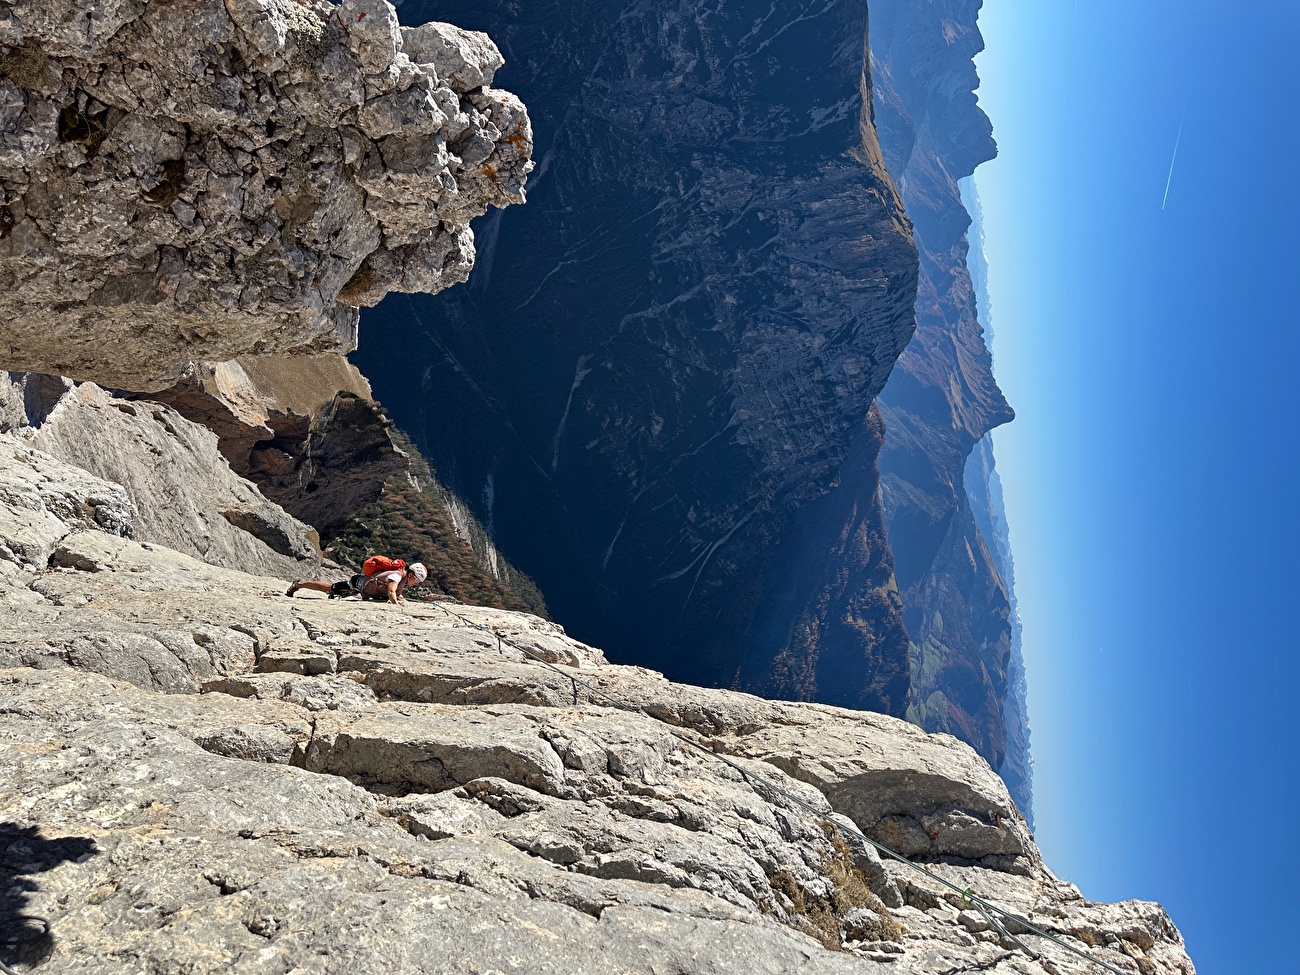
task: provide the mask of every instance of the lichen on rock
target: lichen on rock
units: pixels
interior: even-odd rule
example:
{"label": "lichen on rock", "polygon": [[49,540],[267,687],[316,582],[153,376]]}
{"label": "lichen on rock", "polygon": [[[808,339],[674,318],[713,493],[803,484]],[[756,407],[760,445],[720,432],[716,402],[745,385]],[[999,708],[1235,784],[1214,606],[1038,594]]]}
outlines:
{"label": "lichen on rock", "polygon": [[6,367],[83,378],[128,389],[161,389],[191,359],[223,360],[250,353],[349,351],[355,345],[359,306],[373,304],[392,291],[435,292],[467,278],[474,256],[469,220],[491,207],[521,202],[533,144],[529,119],[518,97],[489,86],[502,57],[487,36],[437,24],[402,29],[388,0],[218,0],[146,4],[137,0],[17,0],[0,7],[0,315],[5,320],[0,356]]}

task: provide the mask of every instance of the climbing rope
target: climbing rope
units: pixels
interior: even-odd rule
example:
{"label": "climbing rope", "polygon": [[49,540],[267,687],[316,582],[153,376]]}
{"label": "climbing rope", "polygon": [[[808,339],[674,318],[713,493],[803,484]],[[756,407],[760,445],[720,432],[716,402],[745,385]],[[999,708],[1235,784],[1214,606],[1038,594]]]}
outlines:
{"label": "climbing rope", "polygon": [[[841,832],[869,844],[881,854],[905,865],[959,895],[963,903],[978,910],[1000,935],[1023,950],[1031,960],[1039,960],[1041,956],[1008,931],[1001,918],[1042,937],[1088,962],[1116,975],[1132,975],[1094,957],[1035,925],[1026,919],[976,894],[970,887],[962,888],[918,863],[892,850],[856,829],[834,820],[828,821]],[[820,819],[824,818],[824,812],[773,781],[746,768],[727,756],[705,746],[669,726],[669,733],[684,744],[726,765],[738,773],[747,783],[760,786],[782,797]],[[617,710],[629,710],[613,697],[591,684],[562,669],[528,648],[512,642],[496,631],[449,609],[444,602],[436,602],[437,607],[466,625],[496,637],[499,649],[504,643],[570,681],[575,686],[575,705],[577,701],[576,687],[581,684],[592,696],[602,698]]]}
{"label": "climbing rope", "polygon": [[994,914],[992,914],[976,899],[972,888],[966,887],[962,894],[962,901],[967,908],[975,908],[992,927],[996,929],[1002,938],[1015,944],[1033,960],[1038,960],[1040,956],[1023,943],[1020,939],[1010,933]]}
{"label": "climbing rope", "polygon": [[[17,915],[13,920],[18,923],[33,922],[41,928],[25,935],[8,937],[0,941],[4,948],[13,948],[45,938],[50,932],[50,922],[45,918],[32,915]],[[0,975],[21,975],[21,974],[0,959]]]}

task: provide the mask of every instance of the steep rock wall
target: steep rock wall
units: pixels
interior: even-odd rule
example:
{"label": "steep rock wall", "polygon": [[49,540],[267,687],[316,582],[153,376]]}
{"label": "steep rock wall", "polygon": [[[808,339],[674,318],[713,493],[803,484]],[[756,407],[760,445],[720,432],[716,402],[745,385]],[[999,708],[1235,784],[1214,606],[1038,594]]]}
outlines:
{"label": "steep rock wall", "polygon": [[759,608],[739,674],[739,686],[753,693],[790,700],[815,701],[902,716],[911,690],[908,645],[891,552],[885,536],[877,459],[887,431],[878,411],[874,407],[850,447],[829,492],[797,512],[791,530],[774,551],[767,586],[768,597]]}
{"label": "steep rock wall", "polygon": [[317,533],[265,498],[253,484],[233,474],[218,451],[216,435],[161,404],[134,402],[89,383],[79,384],[36,375],[0,373],[0,435],[68,462],[113,485],[128,499],[133,511],[126,534],[142,542],[164,543],[210,564],[293,577],[316,575],[321,563]]}
{"label": "steep rock wall", "polygon": [[466,278],[474,256],[468,221],[492,206],[522,201],[531,148],[528,118],[518,98],[489,86],[501,57],[488,39],[441,23],[403,30],[386,0],[192,0],[182,3],[135,0],[9,0],[0,6],[0,318],[0,361],[6,368],[69,376],[127,389],[158,389],[175,378],[186,360],[225,360],[245,353],[349,351],[356,343],[357,306],[375,303],[390,291],[435,291]]}
{"label": "steep rock wall", "polygon": [[965,478],[972,514],[984,538],[989,540],[990,549],[1009,597],[1010,619],[1009,660],[1007,666],[1007,689],[1002,701],[1002,721],[1005,738],[1005,747],[998,771],[1032,830],[1034,821],[1032,799],[1033,791],[1028,704],[1028,683],[1023,654],[1022,635],[1014,589],[1015,576],[1000,477],[996,468],[991,441],[986,435],[974,448],[967,463]]}
{"label": "steep rock wall", "polygon": [[[616,655],[662,667],[683,679],[730,684],[749,666],[755,614],[792,584],[773,566],[773,550],[785,539],[797,548],[795,512],[832,489],[876,394],[911,331],[915,262],[907,222],[879,157],[870,115],[866,4],[842,0],[801,11],[748,1],[721,7],[657,2],[622,11],[599,4],[439,3],[437,13],[488,31],[508,54],[510,85],[527,94],[542,158],[527,206],[481,226],[482,259],[467,287],[436,300],[391,300],[376,310],[357,360],[383,400],[477,512],[505,552],[538,581],[557,620]],[[403,16],[422,17],[431,7],[408,3]]]}

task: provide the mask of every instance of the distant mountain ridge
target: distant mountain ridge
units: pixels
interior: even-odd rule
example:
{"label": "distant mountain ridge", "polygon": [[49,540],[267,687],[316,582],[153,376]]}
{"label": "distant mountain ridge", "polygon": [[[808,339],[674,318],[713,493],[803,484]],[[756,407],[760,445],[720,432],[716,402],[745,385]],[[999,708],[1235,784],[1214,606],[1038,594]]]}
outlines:
{"label": "distant mountain ridge", "polygon": [[[969,460],[990,430],[1015,416],[994,380],[968,261],[970,216],[963,204],[959,182],[996,154],[990,121],[977,104],[974,57],[984,46],[977,24],[980,0],[917,4],[900,0],[876,0],[872,5],[871,44],[874,64],[876,121],[887,166],[897,180],[914,227],[921,265],[916,311],[917,331],[877,402],[888,432],[880,456],[882,502],[910,645],[907,717],[928,730],[950,732],[975,747],[995,768],[1005,768],[1011,751],[1005,711],[1012,684],[1012,602],[995,538],[980,527],[992,518],[976,511],[967,477]],[[988,487],[974,484],[974,495],[984,499]],[[1015,795],[1019,802],[1029,803],[1027,786]]]}
{"label": "distant mountain ridge", "polygon": [[[1032,829],[1032,764],[1027,696],[1027,682],[1022,644],[1022,631],[1015,592],[1014,565],[1001,480],[995,465],[992,437],[986,434],[976,446],[967,462],[965,483],[973,514],[985,538],[989,539],[1010,602],[1011,654],[1008,670],[1008,690],[1002,709],[1007,750],[998,771]],[[974,177],[960,181],[963,202],[972,217],[972,226],[968,235],[972,242],[967,261],[975,290],[979,320],[984,324],[988,341],[992,343],[992,312],[988,289],[988,264],[984,248],[983,211]]]}

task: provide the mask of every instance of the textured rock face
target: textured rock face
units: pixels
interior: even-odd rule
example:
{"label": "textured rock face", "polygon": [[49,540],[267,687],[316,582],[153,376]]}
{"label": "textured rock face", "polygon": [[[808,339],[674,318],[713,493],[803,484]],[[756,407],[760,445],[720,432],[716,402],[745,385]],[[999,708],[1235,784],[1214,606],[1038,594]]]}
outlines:
{"label": "textured rock face", "polygon": [[121,486],[96,477],[33,448],[11,436],[0,433],[0,549],[1,567],[11,576],[17,572],[36,572],[46,567],[57,543],[72,531],[84,528],[100,527],[120,536],[131,536],[139,513]]}
{"label": "textured rock face", "polygon": [[[537,618],[480,608],[283,598],[281,581],[216,567],[91,526],[78,504],[50,503],[49,481],[63,481],[59,496],[129,513],[107,485],[29,452],[0,469],[30,471],[28,488],[0,489],[0,529],[34,512],[59,531],[44,571],[8,545],[0,555],[0,871],[0,924],[33,914],[50,919],[50,936],[0,950],[0,959],[58,973],[185,968],[192,973],[287,971],[463,971],[785,973],[936,973],[1009,966],[1028,975],[1083,971],[1087,965],[1032,935],[1023,940],[1042,957],[1033,961],[935,882],[837,838],[830,822],[853,823],[1113,965],[1143,975],[1193,975],[1179,935],[1157,904],[1092,904],[1047,872],[1000,779],[965,745],[891,718],[673,684],[652,671],[608,665],[602,654]],[[716,762],[678,736],[731,756],[747,774]],[[758,782],[759,774],[817,809],[812,813]],[[561,668],[549,671],[510,645],[520,645]]]}
{"label": "textured rock face", "polygon": [[760,608],[752,640],[740,671],[740,686],[763,696],[828,703],[897,715],[904,714],[910,687],[908,640],[903,624],[891,553],[885,535],[880,501],[877,456],[886,435],[883,422],[874,407],[849,449],[833,490],[798,513],[788,537],[775,552],[769,590],[776,595]]}
{"label": "textured rock face", "polygon": [[166,544],[215,565],[294,576],[315,574],[321,562],[316,532],[268,501],[253,485],[233,474],[218,451],[215,435],[162,405],[121,399],[89,383],[78,385],[23,375],[15,379],[0,379],[0,402],[15,403],[26,390],[46,389],[24,413],[11,409],[12,425],[0,419],[0,435],[11,434],[14,443],[24,443],[100,478],[128,499],[135,512],[130,518],[111,516],[131,526],[128,534],[141,541]]}
{"label": "textured rock face", "polygon": [[[880,0],[872,4],[872,51],[877,70],[876,119],[889,171],[899,179],[922,259],[916,311],[917,330],[878,401],[888,434],[879,459],[885,520],[911,646],[909,716],[928,730],[948,731],[973,745],[994,767],[1002,766],[1007,750],[1004,715],[1010,660],[1010,600],[995,557],[974,516],[963,479],[967,457],[987,431],[1013,416],[994,380],[967,263],[969,218],[956,182],[995,154],[990,123],[975,101],[977,79],[971,57],[984,46],[976,25],[979,0],[921,3]],[[1027,789],[1016,796],[1027,803]]]}
{"label": "textured rock face", "polygon": [[388,407],[486,524],[503,550],[540,585],[556,618],[621,659],[635,659],[695,680],[731,684],[746,659],[754,618],[788,580],[769,572],[774,547],[793,536],[793,513],[830,489],[885,377],[910,333],[915,264],[906,221],[879,157],[869,117],[865,3],[839,0],[805,11],[746,0],[724,6],[655,2],[624,10],[604,4],[407,3],[403,16],[437,14],[487,31],[507,53],[512,87],[528,92],[543,161],[526,207],[493,218],[482,228],[483,258],[467,287],[432,300],[392,300],[378,308],[356,359]]}
{"label": "textured rock face", "polygon": [[393,442],[389,423],[371,400],[369,383],[344,358],[336,356],[284,358],[258,357],[221,363],[192,363],[181,382],[147,397],[167,404],[216,433],[222,454],[236,473],[256,483],[263,494],[325,535],[379,497],[391,475],[407,470],[408,458]]}
{"label": "textured rock face", "polygon": [[358,305],[374,304],[390,291],[436,291],[466,278],[474,256],[468,221],[492,206],[522,201],[532,144],[528,118],[518,98],[488,86],[502,58],[487,38],[437,23],[404,30],[386,0],[196,0],[146,3],[141,0],[9,0],[0,7],[0,311],[0,363],[9,368],[84,378],[127,389],[157,389],[174,379],[186,360],[224,360],[250,353],[349,351],[355,344]]}

